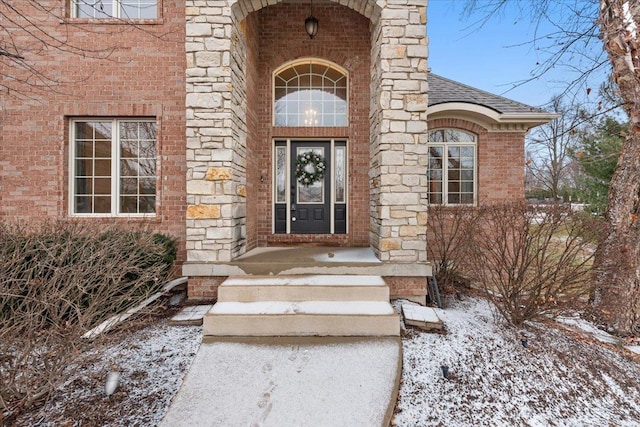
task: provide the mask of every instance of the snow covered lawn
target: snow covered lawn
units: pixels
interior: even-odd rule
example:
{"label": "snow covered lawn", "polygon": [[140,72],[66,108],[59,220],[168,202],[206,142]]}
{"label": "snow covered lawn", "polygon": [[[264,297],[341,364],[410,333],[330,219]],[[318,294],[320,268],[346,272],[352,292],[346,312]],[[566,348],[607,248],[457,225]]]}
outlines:
{"label": "snow covered lawn", "polygon": [[[442,315],[446,330],[444,334],[425,333],[409,328],[403,338],[404,361],[403,378],[393,424],[398,427],[441,426],[640,426],[640,357],[597,340],[588,334],[564,329],[567,323],[532,324],[527,327],[528,346],[524,347],[519,339],[522,331],[511,329],[495,319],[488,303],[481,299],[469,298],[450,307]],[[19,426],[154,426],[160,422],[191,364],[201,340],[201,327],[168,326],[163,319],[150,321],[149,325],[135,332],[115,334],[109,341],[84,356],[81,365],[70,369],[68,380],[53,399],[42,407],[25,414],[15,422]],[[104,384],[107,373],[112,370],[122,372],[120,386],[110,398],[105,397]],[[447,364],[451,372],[449,380],[442,378],[441,364]]]}
{"label": "snow covered lawn", "polygon": [[[447,334],[429,334],[410,329],[403,340],[404,360],[402,383],[394,422],[395,426],[472,426],[640,426],[640,364],[622,351],[613,351],[588,337],[540,324],[527,325],[527,348],[521,344],[521,331],[509,328],[496,321],[488,303],[478,299],[467,299],[444,311],[443,319]],[[445,363],[451,371],[449,380],[443,379],[441,367]]]}

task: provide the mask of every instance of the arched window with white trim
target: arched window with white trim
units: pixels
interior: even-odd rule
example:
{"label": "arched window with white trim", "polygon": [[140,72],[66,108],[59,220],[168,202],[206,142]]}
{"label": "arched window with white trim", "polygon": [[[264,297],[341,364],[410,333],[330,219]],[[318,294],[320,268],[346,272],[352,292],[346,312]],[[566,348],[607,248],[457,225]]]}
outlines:
{"label": "arched window with white trim", "polygon": [[346,70],[332,63],[316,60],[304,60],[283,66],[274,73],[274,126],[299,127],[343,127],[348,125],[348,78]]}
{"label": "arched window with white trim", "polygon": [[455,129],[437,129],[428,132],[428,143],[429,147],[427,175],[428,179],[428,197],[430,203],[450,205],[459,204],[474,204],[477,199],[477,142],[474,134]]}

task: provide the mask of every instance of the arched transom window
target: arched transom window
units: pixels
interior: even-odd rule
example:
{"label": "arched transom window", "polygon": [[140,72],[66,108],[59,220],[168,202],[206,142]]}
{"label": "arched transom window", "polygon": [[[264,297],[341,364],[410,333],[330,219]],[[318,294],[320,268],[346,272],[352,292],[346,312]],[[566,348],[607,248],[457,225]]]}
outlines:
{"label": "arched transom window", "polygon": [[315,60],[308,60],[285,66],[274,73],[274,126],[303,127],[348,126],[348,81],[346,72],[335,65]]}
{"label": "arched transom window", "polygon": [[455,129],[440,129],[428,131],[428,138],[429,150],[427,175],[428,179],[428,192],[429,202],[435,204],[472,204],[476,202],[476,173],[477,169],[476,154],[476,136],[470,133]]}

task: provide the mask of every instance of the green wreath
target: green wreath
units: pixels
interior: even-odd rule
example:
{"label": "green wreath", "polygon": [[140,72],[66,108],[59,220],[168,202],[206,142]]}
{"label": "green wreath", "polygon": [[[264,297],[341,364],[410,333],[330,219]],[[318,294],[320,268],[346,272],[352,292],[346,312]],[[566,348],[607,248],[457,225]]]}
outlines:
{"label": "green wreath", "polygon": [[324,177],[326,170],[326,162],[324,157],[311,151],[307,151],[298,155],[296,159],[296,177],[301,184],[307,187],[319,181]]}

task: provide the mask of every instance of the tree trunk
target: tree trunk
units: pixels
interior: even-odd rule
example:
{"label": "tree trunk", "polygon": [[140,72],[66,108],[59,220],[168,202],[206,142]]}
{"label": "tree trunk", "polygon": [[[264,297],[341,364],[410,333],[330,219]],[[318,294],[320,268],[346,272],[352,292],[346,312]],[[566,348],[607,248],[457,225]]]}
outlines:
{"label": "tree trunk", "polygon": [[607,235],[597,248],[595,260],[596,282],[593,297],[593,307],[599,319],[619,335],[628,335],[638,332],[640,316],[640,210],[638,193],[640,188],[640,6],[636,0],[600,0],[600,25],[604,46],[612,65],[613,77],[619,89],[630,124],[609,189],[608,207],[606,213]]}

